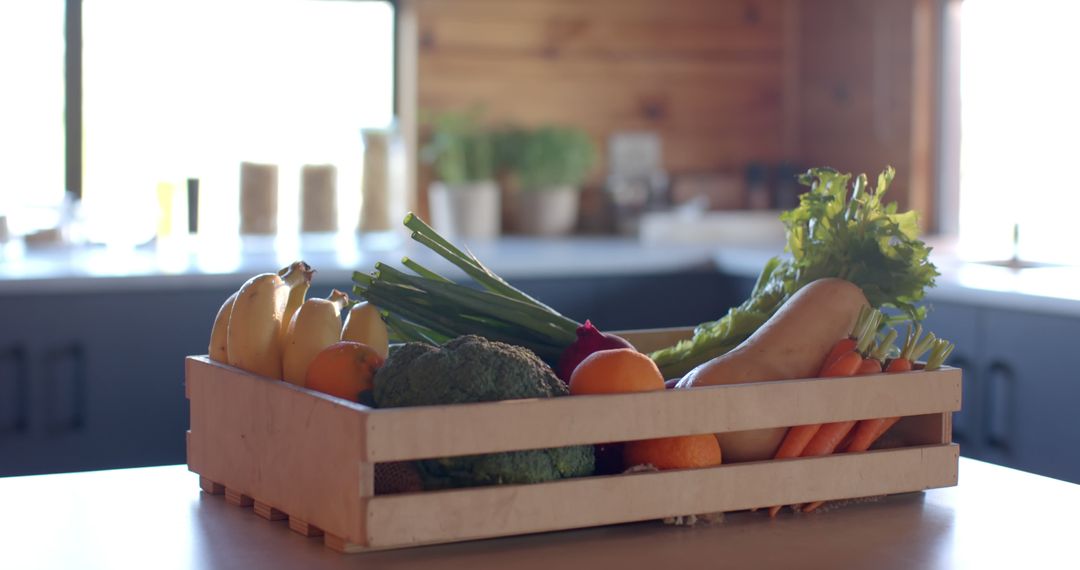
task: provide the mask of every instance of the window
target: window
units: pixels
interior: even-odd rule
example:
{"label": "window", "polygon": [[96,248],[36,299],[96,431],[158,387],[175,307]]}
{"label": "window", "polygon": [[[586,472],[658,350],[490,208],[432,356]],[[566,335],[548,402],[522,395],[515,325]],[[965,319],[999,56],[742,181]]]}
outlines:
{"label": "window", "polygon": [[1018,255],[1023,260],[1054,263],[1080,263],[1080,250],[1071,236],[1080,207],[1080,178],[1073,171],[1080,153],[1080,37],[1075,31],[1075,23],[1080,20],[1080,3],[1069,0],[966,0],[961,4],[960,33],[961,161],[959,207],[959,246],[961,255],[973,259],[1006,259],[1012,255],[1013,227],[1018,227]]}
{"label": "window", "polygon": [[[269,162],[278,166],[278,233],[297,232],[301,167],[305,164],[333,164],[337,169],[339,228],[355,228],[360,195],[361,129],[389,127],[393,119],[394,11],[389,1],[366,0],[81,0],[82,211],[87,239],[96,242],[133,244],[148,241],[158,230],[162,199],[170,205],[173,227],[185,225],[187,179],[199,179],[200,233],[237,234],[240,162]],[[10,74],[12,65],[26,89],[5,93],[1,113],[0,150],[5,158],[33,153],[32,160],[0,165],[0,176],[11,181],[0,188],[3,205],[56,204],[64,192],[63,111],[64,0],[0,3],[0,71]]]}
{"label": "window", "polygon": [[64,196],[64,30],[65,0],[40,0],[32,2],[0,2],[0,153],[0,215],[6,216],[9,230],[17,235],[53,226],[57,223],[58,208]]}

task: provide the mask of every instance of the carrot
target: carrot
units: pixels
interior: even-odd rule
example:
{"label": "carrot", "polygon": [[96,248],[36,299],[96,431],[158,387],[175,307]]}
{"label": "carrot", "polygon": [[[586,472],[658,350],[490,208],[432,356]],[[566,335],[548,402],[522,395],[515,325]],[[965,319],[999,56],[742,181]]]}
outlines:
{"label": "carrot", "polygon": [[[864,307],[860,314],[853,331],[852,336],[858,339],[855,345],[825,364],[819,374],[820,377],[838,377],[855,375],[863,360],[862,351],[866,350],[873,338],[873,332],[881,322],[883,315],[877,310]],[[834,449],[847,434],[855,421],[797,426],[789,429],[773,459],[777,459],[807,456],[806,451],[820,438],[835,440],[830,444],[822,442],[817,446],[830,445]],[[774,517],[783,506],[772,506],[769,510],[770,517]],[[835,346],[845,346],[848,339],[843,339]],[[826,430],[825,435],[821,435],[822,430]]]}
{"label": "carrot", "polygon": [[[936,370],[952,351],[953,345],[929,333],[926,338],[920,339],[922,329],[921,325],[917,325],[914,331],[909,327],[905,344],[899,357],[892,360],[886,368],[887,372],[904,372],[912,370],[912,363],[928,350],[932,351],[923,370]],[[851,440],[844,449],[845,452],[858,452],[867,450],[894,425],[899,421],[900,417],[891,417],[863,420],[859,421],[853,432]],[[819,501],[809,504],[801,510],[805,513],[812,512],[821,506],[825,501]]]}
{"label": "carrot", "polygon": [[840,356],[822,370],[819,376],[823,378],[853,376],[857,374],[863,360],[862,356],[857,351],[853,350]]}
{"label": "carrot", "polygon": [[[913,330],[909,324],[904,344],[898,357],[891,360],[886,368],[886,372],[903,372],[912,370],[914,361],[936,343],[936,336],[930,332],[925,338],[921,338],[922,327],[919,323]],[[873,419],[861,420],[855,429],[851,442],[843,451],[847,452],[865,451],[893,425],[897,422],[899,418],[877,418]]]}
{"label": "carrot", "polygon": [[874,310],[866,304],[861,309],[858,317],[848,337],[847,337],[836,342],[824,360],[821,367],[818,376],[821,377],[824,370],[840,357],[856,349],[858,342],[860,330],[866,323],[865,319],[869,318],[869,311]]}
{"label": "carrot", "polygon": [[[847,352],[843,352],[825,364],[819,372],[818,377],[839,377],[856,375],[863,359],[862,354],[873,340],[873,333],[881,322],[883,315],[878,310],[870,309],[861,313],[855,327],[855,335],[858,339],[855,345],[850,347]],[[837,343],[846,346],[845,339]]]}
{"label": "carrot", "polygon": [[[780,447],[776,453],[774,459],[781,459],[799,457],[809,442],[815,437],[822,425],[820,424],[810,424],[812,425],[794,426],[789,429]],[[781,506],[772,506],[769,511],[770,517],[775,517],[781,508]]]}
{"label": "carrot", "polygon": [[890,359],[884,370],[885,372],[890,373],[907,372],[913,370],[913,364],[910,360],[903,358],[893,358],[895,359]]}
{"label": "carrot", "polygon": [[830,454],[834,451],[847,434],[855,424],[857,420],[848,420],[850,421],[833,422],[822,425],[813,438],[805,447],[800,457],[812,457]]}

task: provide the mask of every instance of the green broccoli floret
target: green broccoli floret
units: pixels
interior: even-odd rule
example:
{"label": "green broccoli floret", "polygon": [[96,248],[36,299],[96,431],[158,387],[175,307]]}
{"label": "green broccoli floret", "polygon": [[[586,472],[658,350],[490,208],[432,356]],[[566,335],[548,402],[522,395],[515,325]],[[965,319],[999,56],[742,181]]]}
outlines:
{"label": "green broccoli floret", "polygon": [[[528,349],[486,339],[475,335],[467,335],[453,339],[440,347],[421,343],[409,343],[393,351],[374,377],[374,399],[378,407],[396,407],[453,404],[529,398],[566,396],[569,391],[549,367]],[[591,475],[594,469],[593,447],[587,445],[424,460],[416,462],[427,489],[478,485],[535,483],[567,477]]]}

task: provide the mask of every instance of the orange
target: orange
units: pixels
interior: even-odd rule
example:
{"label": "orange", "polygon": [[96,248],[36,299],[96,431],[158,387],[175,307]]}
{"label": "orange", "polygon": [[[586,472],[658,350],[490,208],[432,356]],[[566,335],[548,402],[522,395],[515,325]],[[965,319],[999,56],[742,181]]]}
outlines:
{"label": "orange", "polygon": [[603,394],[665,390],[664,379],[655,363],[646,355],[629,348],[596,351],[585,358],[574,370],[570,377],[569,386],[570,393],[574,395],[595,394]]}
{"label": "orange", "polygon": [[371,347],[363,343],[348,341],[340,341],[325,348],[318,353],[307,368],[304,387],[356,402],[360,392],[373,388],[373,378],[376,371],[383,363],[383,358]]}
{"label": "orange", "polygon": [[721,464],[722,458],[721,449],[714,434],[699,434],[697,435],[672,437],[626,442],[623,452],[623,463],[626,468],[638,465],[650,464],[661,470],[709,467]]}

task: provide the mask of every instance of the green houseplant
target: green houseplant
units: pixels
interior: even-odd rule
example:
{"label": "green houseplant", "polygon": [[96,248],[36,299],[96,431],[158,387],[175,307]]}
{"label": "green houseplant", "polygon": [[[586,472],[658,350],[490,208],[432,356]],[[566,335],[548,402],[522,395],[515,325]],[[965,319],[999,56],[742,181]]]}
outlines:
{"label": "green houseplant", "polygon": [[440,232],[457,237],[486,239],[498,236],[500,225],[500,193],[494,179],[495,167],[493,134],[480,124],[477,112],[464,113],[446,113],[435,115],[428,121],[431,131],[430,137],[422,152],[422,159],[432,166],[435,179],[429,187],[429,201],[432,223]]}
{"label": "green houseplant", "polygon": [[593,142],[582,129],[563,126],[546,126],[533,129],[515,129],[502,132],[497,139],[498,163],[516,180],[519,191],[515,198],[518,227],[522,232],[545,235],[558,235],[570,232],[576,223],[581,185],[594,163],[596,152]]}

